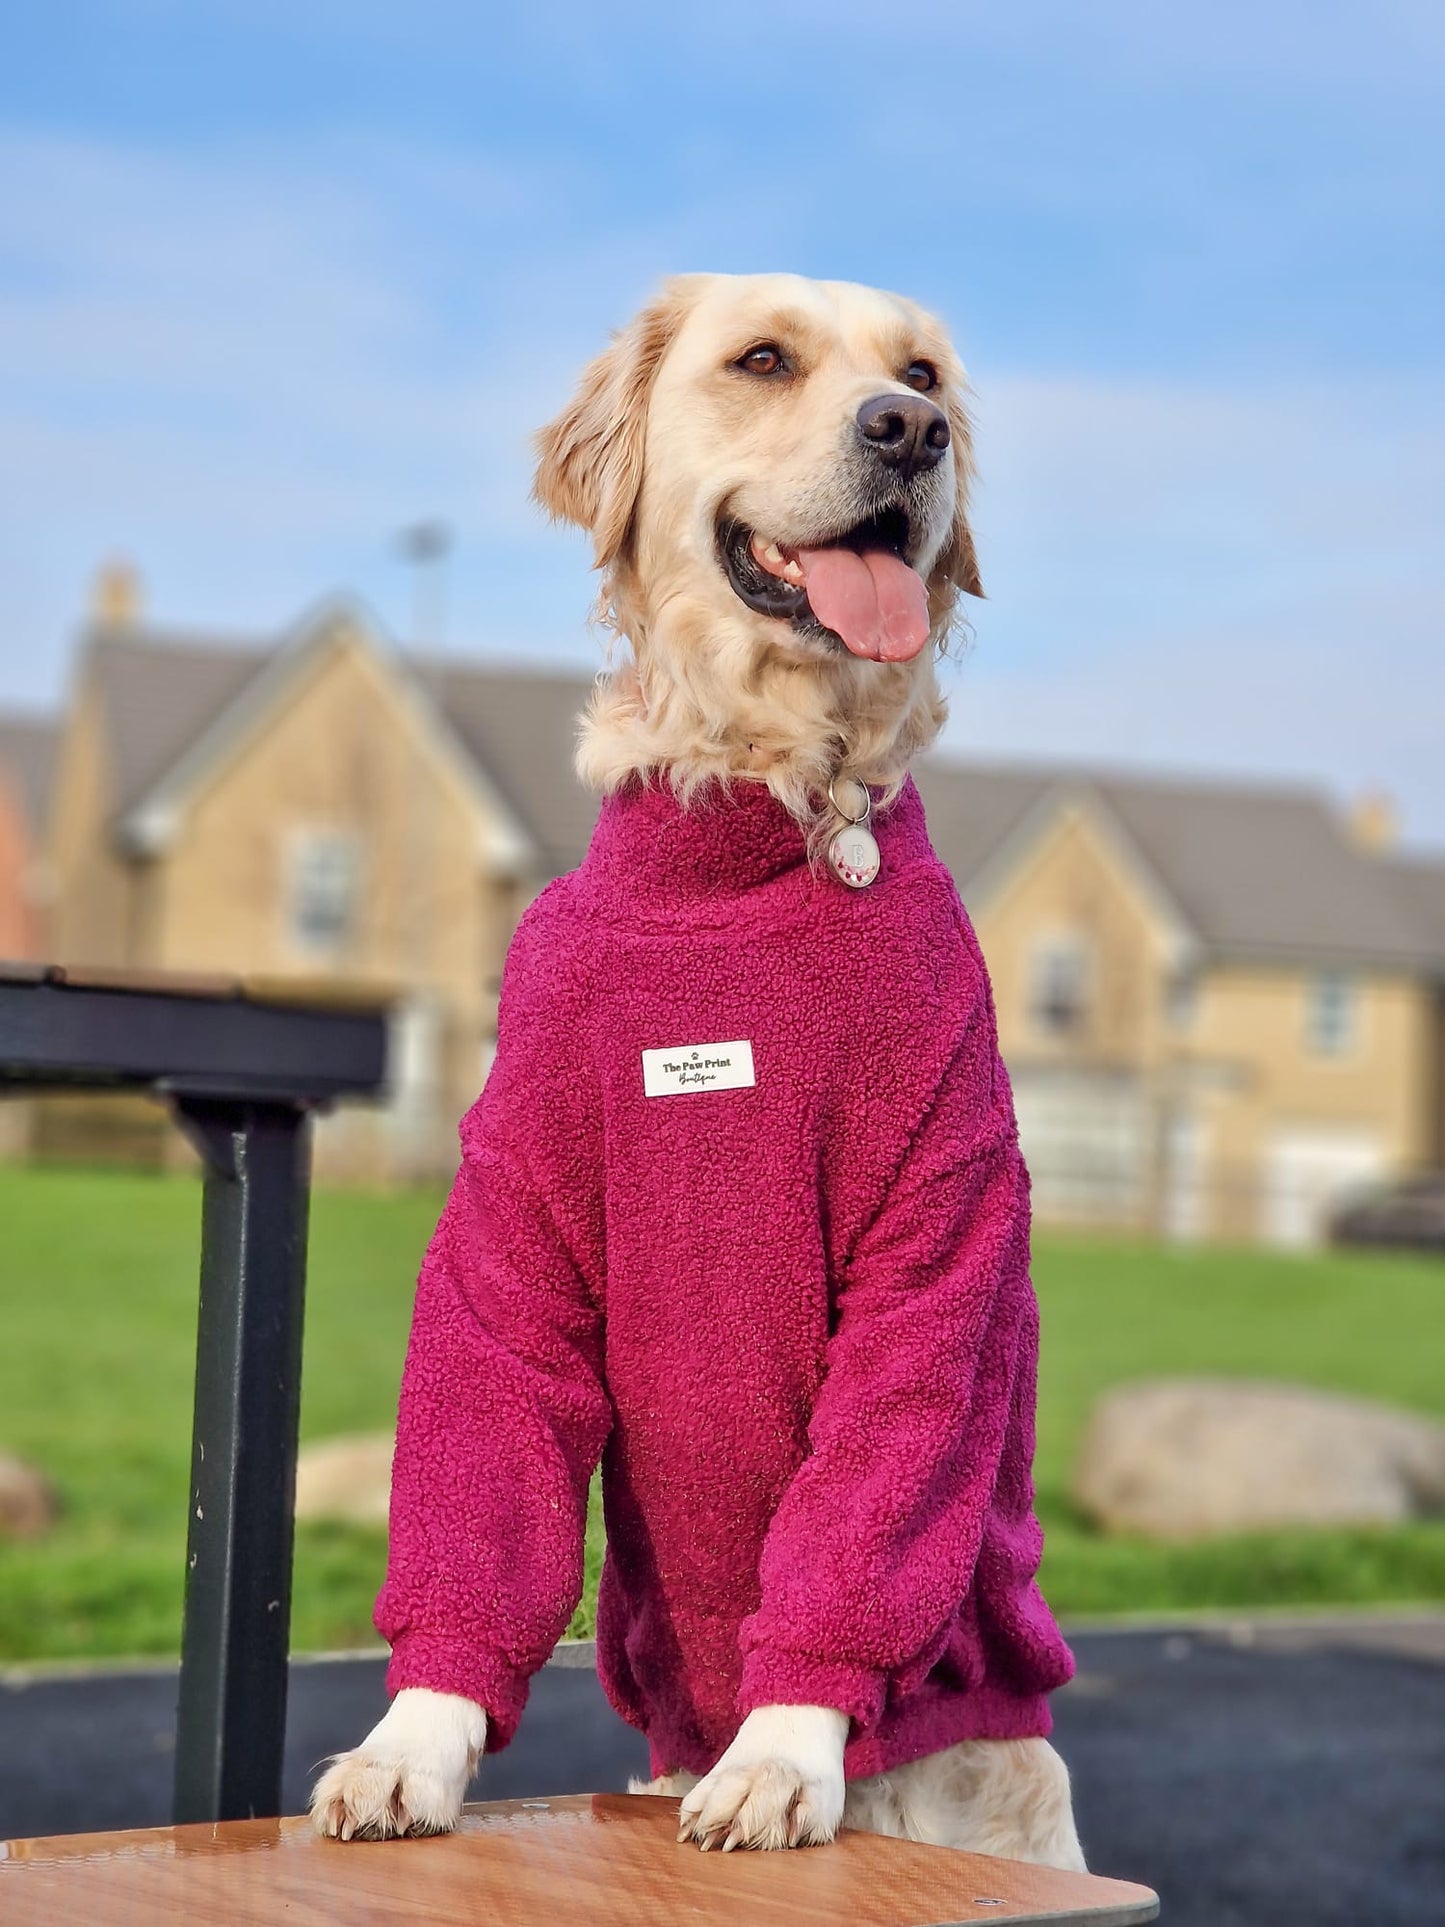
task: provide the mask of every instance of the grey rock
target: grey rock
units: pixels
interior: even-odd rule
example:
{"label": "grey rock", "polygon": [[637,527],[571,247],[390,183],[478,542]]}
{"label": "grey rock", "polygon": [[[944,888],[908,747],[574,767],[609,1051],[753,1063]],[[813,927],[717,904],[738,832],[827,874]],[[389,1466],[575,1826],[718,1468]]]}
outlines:
{"label": "grey rock", "polygon": [[1285,1384],[1207,1379],[1148,1381],[1115,1389],[1097,1405],[1082,1442],[1073,1483],[1074,1500],[1093,1521],[1107,1531],[1163,1539],[1182,1539],[1293,1526],[1389,1525],[1445,1510],[1445,1425],[1383,1405]]}
{"label": "grey rock", "polygon": [[367,1525],[387,1524],[394,1439],[391,1432],[340,1436],[305,1446],[298,1456],[295,1517],[309,1522],[325,1520]]}
{"label": "grey rock", "polygon": [[58,1498],[54,1488],[38,1470],[15,1457],[0,1451],[0,1540],[39,1538],[53,1526],[58,1515]]}

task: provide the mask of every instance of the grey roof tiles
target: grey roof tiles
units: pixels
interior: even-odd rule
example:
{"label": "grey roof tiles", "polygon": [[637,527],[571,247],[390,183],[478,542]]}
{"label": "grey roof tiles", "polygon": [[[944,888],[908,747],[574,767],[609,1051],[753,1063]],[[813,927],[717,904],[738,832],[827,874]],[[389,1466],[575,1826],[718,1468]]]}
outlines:
{"label": "grey roof tiles", "polygon": [[[971,903],[987,892],[992,863],[1070,800],[1121,834],[1136,863],[1195,941],[1211,952],[1313,961],[1369,962],[1445,974],[1445,863],[1369,856],[1356,848],[1327,798],[1307,788],[1158,778],[1097,769],[981,763],[935,755],[922,759],[917,772],[936,846]],[[558,873],[580,862],[596,817],[596,801],[577,782],[570,767],[578,716],[592,685],[590,677],[520,665],[398,657],[398,667],[413,677],[536,845],[546,869]],[[93,631],[86,643],[112,761],[116,819],[136,809],[275,656],[275,644],[218,644],[204,637],[141,630]],[[34,718],[19,724],[0,718],[0,762],[12,764],[40,810],[56,731]]]}

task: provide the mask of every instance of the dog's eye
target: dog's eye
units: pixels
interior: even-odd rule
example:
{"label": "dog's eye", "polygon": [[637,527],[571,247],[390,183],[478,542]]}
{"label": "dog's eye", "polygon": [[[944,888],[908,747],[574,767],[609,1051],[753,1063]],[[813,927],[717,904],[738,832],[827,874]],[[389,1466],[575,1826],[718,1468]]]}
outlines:
{"label": "dog's eye", "polygon": [[781,372],[787,367],[781,348],[772,343],[761,343],[752,348],[740,358],[737,366],[746,372],[757,375],[768,376]]}
{"label": "dog's eye", "polygon": [[905,383],[919,392],[927,393],[937,388],[939,384],[939,377],[936,369],[930,362],[919,360],[910,364],[901,377]]}

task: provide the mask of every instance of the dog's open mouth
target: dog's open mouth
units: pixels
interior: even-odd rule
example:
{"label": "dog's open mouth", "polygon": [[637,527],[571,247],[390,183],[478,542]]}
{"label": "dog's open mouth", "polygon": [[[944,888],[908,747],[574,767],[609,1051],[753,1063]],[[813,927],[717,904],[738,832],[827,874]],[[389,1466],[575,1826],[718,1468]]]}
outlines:
{"label": "dog's open mouth", "polygon": [[929,637],[928,587],[907,560],[911,530],[905,511],[893,508],[867,519],[842,535],[816,545],[782,545],[732,518],[722,522],[718,537],[721,560],[733,590],[747,606],[767,616],[789,621],[803,631],[820,630],[835,638],[853,654],[870,660],[905,661],[919,654]]}

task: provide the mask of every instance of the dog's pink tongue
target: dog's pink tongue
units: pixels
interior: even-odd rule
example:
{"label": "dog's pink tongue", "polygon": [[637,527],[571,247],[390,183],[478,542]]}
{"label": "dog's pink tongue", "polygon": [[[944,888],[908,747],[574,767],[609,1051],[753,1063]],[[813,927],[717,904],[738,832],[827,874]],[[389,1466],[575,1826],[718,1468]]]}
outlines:
{"label": "dog's pink tongue", "polygon": [[816,619],[839,635],[851,653],[871,660],[898,661],[911,659],[925,646],[929,632],[927,586],[914,570],[887,550],[873,550],[860,554],[845,547],[797,551],[805,576],[808,600]]}

